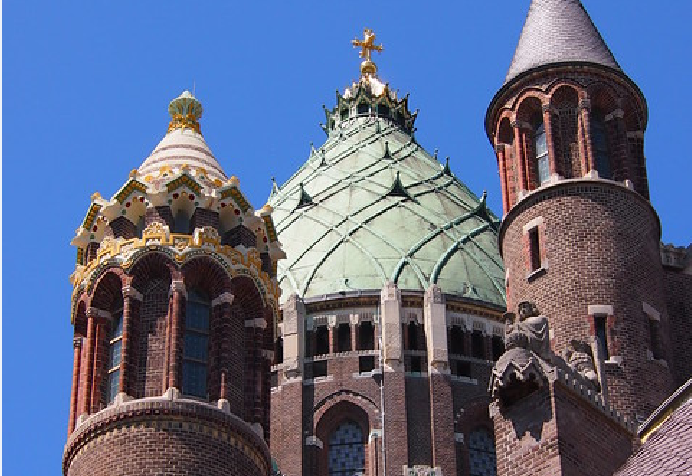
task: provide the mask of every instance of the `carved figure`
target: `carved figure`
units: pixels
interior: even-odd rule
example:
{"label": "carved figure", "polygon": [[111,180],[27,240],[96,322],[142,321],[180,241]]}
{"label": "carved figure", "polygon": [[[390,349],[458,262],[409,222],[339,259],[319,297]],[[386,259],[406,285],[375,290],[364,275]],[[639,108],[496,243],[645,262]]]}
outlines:
{"label": "carved figure", "polygon": [[505,336],[506,348],[521,347],[531,351],[539,356],[549,360],[550,351],[548,329],[548,317],[539,315],[538,310],[534,304],[527,301],[522,301],[518,307],[518,320],[513,313],[505,313],[506,319]]}
{"label": "carved figure", "polygon": [[574,370],[597,387],[599,386],[598,377],[595,368],[591,346],[585,342],[574,340],[572,340],[565,351],[564,358],[567,364]]}

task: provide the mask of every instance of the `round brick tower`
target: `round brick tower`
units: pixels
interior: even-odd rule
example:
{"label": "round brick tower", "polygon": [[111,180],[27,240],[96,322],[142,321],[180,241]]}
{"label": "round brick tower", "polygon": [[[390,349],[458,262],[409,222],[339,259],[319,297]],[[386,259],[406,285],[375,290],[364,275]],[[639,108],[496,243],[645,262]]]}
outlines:
{"label": "round brick tower", "polygon": [[513,311],[521,300],[534,301],[541,313],[549,316],[552,348],[557,355],[568,355],[572,346],[587,344],[591,349],[603,395],[622,414],[639,419],[649,414],[673,390],[668,365],[667,318],[659,251],[660,221],[649,200],[643,142],[647,119],[646,100],[634,82],[622,71],[579,0],[533,0],[507,78],[488,108],[484,127],[496,151],[502,186],[504,217],[498,238],[506,270],[507,308]]}
{"label": "round brick tower", "polygon": [[242,194],[236,177],[227,178],[206,144],[198,126],[203,106],[187,91],[170,103],[171,123],[163,140],[110,200],[94,194],[86,216],[72,243],[78,248],[76,269],[70,278],[74,287],[71,316],[74,327],[74,368],[67,441],[63,458],[63,475],[268,475],[272,469],[268,446],[269,424],[269,376],[279,289],[275,279],[276,261],[282,257],[268,206],[256,213]]}

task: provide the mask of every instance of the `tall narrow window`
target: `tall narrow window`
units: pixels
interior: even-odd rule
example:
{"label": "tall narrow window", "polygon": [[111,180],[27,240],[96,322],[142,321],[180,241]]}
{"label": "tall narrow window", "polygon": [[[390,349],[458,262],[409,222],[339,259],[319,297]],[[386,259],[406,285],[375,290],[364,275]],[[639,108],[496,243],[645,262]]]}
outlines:
{"label": "tall narrow window", "polygon": [[484,337],[481,331],[475,330],[472,334],[472,339],[473,357],[480,359],[485,359],[485,346]]}
{"label": "tall narrow window", "polygon": [[418,326],[414,322],[410,322],[408,326],[408,350],[418,350]]}
{"label": "tall narrow window", "polygon": [[541,258],[541,253],[539,235],[539,231],[538,227],[533,227],[528,231],[529,249],[530,258],[531,272],[538,270],[542,267]]}
{"label": "tall narrow window", "polygon": [[209,326],[211,306],[210,301],[206,295],[193,288],[188,293],[185,320],[182,377],[182,394],[203,398],[207,398],[208,349],[209,345]]}
{"label": "tall narrow window", "polygon": [[450,334],[450,353],[457,355],[464,355],[464,333],[461,327],[456,325],[451,327]]}
{"label": "tall narrow window", "polygon": [[362,102],[357,105],[357,114],[360,115],[365,115],[369,114],[369,106],[366,102]]}
{"label": "tall narrow window", "polygon": [[351,421],[346,421],[338,426],[329,439],[329,476],[352,476],[363,474],[365,469],[365,445],[363,432],[357,424]]}
{"label": "tall narrow window", "polygon": [[541,184],[549,180],[550,174],[546,133],[544,123],[541,121],[534,131],[534,136],[535,156],[536,162],[538,183]]}
{"label": "tall narrow window", "polygon": [[470,476],[496,476],[496,456],[494,438],[492,434],[487,429],[478,429],[470,433],[469,438],[469,452]]}
{"label": "tall narrow window", "polygon": [[607,316],[603,315],[594,315],[596,338],[599,357],[605,360],[609,359],[608,344],[607,340],[606,323]]}
{"label": "tall narrow window", "polygon": [[493,360],[497,361],[500,357],[505,351],[505,347],[504,340],[499,336],[492,336],[492,344]]}
{"label": "tall narrow window", "polygon": [[338,326],[337,334],[338,352],[343,352],[351,350],[351,340],[350,325],[346,323],[343,323]]}
{"label": "tall narrow window", "polygon": [[598,110],[594,110],[591,116],[591,137],[596,169],[598,171],[599,177],[607,179],[612,179],[612,174],[607,139],[607,134],[605,118],[602,112]]}
{"label": "tall narrow window", "polygon": [[123,306],[122,299],[118,299],[111,314],[112,318],[109,336],[109,356],[108,373],[106,393],[106,400],[109,405],[114,400],[119,390],[120,367],[122,358],[122,344],[123,322]]}
{"label": "tall narrow window", "polygon": [[359,326],[358,339],[359,337],[359,346],[358,350],[374,350],[374,328],[372,322],[368,321],[363,321]]}
{"label": "tall narrow window", "polygon": [[321,326],[316,329],[315,346],[315,355],[322,355],[330,353],[329,336],[329,329],[325,326]]}
{"label": "tall narrow window", "polygon": [[189,234],[190,223],[190,219],[185,211],[181,209],[176,214],[174,220],[174,232],[182,234]]}
{"label": "tall narrow window", "polygon": [[651,351],[653,359],[660,360],[663,358],[660,345],[659,338],[659,321],[654,319],[649,319],[650,346]]}

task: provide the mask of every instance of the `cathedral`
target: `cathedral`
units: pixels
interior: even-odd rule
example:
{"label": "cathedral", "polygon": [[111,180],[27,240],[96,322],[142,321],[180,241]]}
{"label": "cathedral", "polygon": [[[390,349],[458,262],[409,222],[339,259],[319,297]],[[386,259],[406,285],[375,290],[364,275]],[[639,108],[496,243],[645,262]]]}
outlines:
{"label": "cathedral", "polygon": [[649,199],[644,143],[648,114],[645,95],[621,68],[579,0],[532,0],[507,76],[488,106],[483,123],[498,166],[503,208],[499,217],[452,172],[448,162],[420,146],[415,137],[416,114],[396,89],[380,80],[375,59],[383,51],[372,29],[351,42],[362,58],[359,79],[337,92],[335,103],[324,109],[325,141],[284,184],[274,183],[267,204],[256,211],[241,190],[239,177],[228,177],[202,136],[202,103],[186,90],[169,104],[170,123],[164,138],[110,199],[95,193],[72,242],[78,251],[70,310],[74,332],[74,364],[67,439],[62,462],[63,475],[510,476],[516,474],[614,476],[689,474],[692,431],[692,249],[661,244],[661,223]]}

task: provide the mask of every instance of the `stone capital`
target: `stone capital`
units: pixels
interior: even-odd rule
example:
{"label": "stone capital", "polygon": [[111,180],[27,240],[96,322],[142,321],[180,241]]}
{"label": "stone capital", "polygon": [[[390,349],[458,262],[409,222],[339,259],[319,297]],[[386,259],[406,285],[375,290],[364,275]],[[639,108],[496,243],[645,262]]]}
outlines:
{"label": "stone capital", "polygon": [[143,295],[132,286],[131,285],[127,285],[122,288],[122,293],[124,298],[130,297],[138,301],[142,301],[143,299]]}
{"label": "stone capital", "polygon": [[81,348],[83,343],[83,338],[81,337],[77,337],[73,338],[73,347],[76,348]]}
{"label": "stone capital", "polygon": [[212,307],[225,303],[232,304],[234,299],[234,295],[228,291],[221,294],[212,300],[211,303]]}
{"label": "stone capital", "polygon": [[96,319],[111,320],[111,313],[107,311],[94,307],[88,307],[86,313],[87,317]]}
{"label": "stone capital", "polygon": [[171,282],[169,295],[171,295],[177,292],[183,294],[186,298],[187,296],[186,287],[183,280],[174,280]]}

